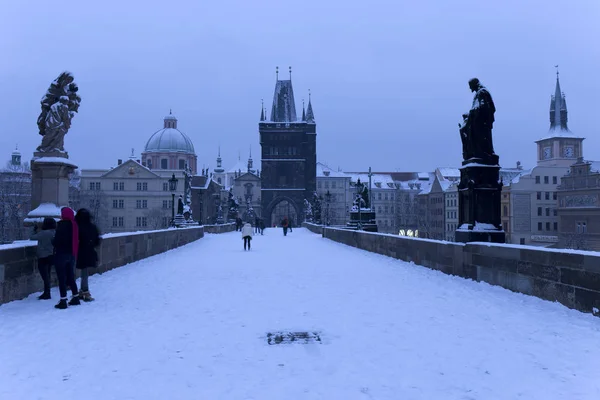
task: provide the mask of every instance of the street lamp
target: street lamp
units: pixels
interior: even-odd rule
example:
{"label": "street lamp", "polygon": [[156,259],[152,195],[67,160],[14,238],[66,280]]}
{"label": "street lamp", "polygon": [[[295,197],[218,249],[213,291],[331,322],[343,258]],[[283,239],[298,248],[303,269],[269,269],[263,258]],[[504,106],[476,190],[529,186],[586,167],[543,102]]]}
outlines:
{"label": "street lamp", "polygon": [[177,189],[178,179],[176,178],[174,173],[173,172],[172,178],[168,180],[169,186],[169,188],[172,193],[172,217],[171,224],[173,227],[174,223],[175,211],[174,205],[175,193]]}
{"label": "street lamp", "polygon": [[329,190],[328,189],[325,195],[326,201],[326,207],[327,205],[326,212],[326,225],[329,226],[330,224],[330,208],[331,194]]}

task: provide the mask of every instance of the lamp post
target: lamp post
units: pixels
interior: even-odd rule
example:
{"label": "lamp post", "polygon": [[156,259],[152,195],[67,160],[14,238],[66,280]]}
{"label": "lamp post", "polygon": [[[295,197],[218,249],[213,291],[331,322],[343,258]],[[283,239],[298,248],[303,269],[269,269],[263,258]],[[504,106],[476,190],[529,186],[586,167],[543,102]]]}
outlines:
{"label": "lamp post", "polygon": [[172,178],[168,180],[169,186],[169,188],[172,193],[172,213],[171,226],[175,225],[174,224],[175,212],[174,202],[175,198],[175,193],[177,189],[178,179],[176,178],[174,173],[173,172]]}
{"label": "lamp post", "polygon": [[330,224],[330,208],[331,194],[329,190],[328,189],[325,195],[326,201],[326,207],[327,205],[326,212],[326,225],[329,226]]}
{"label": "lamp post", "polygon": [[360,181],[358,178],[356,186],[357,187],[358,215],[358,219],[357,230],[362,230],[362,220],[361,216],[362,202],[362,194],[364,186]]}

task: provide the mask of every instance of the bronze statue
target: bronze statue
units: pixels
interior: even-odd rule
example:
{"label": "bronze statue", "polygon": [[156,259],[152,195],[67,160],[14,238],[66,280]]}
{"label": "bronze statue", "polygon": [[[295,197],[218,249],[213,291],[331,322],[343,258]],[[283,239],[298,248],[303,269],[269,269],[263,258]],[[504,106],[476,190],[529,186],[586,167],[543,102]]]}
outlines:
{"label": "bronze statue", "polygon": [[38,118],[37,123],[39,130],[39,134],[43,136],[41,145],[37,148],[37,152],[64,152],[64,137],[70,127],[72,118],[77,114],[81,99],[77,94],[78,88],[71,73],[63,72],[57,79],[53,81],[45,95],[41,101],[41,106],[42,110]]}
{"label": "bronze statue", "polygon": [[177,214],[179,215],[183,215],[184,209],[184,204],[182,195],[180,195],[178,199],[178,203]]}
{"label": "bronze statue", "polygon": [[495,106],[489,91],[481,84],[477,78],[474,78],[469,81],[469,86],[472,92],[475,92],[472,107],[468,114],[463,114],[463,124],[458,123],[463,147],[463,157],[465,161],[474,158],[480,159],[485,162],[495,163],[497,158],[494,152],[492,138],[492,132],[495,110]]}

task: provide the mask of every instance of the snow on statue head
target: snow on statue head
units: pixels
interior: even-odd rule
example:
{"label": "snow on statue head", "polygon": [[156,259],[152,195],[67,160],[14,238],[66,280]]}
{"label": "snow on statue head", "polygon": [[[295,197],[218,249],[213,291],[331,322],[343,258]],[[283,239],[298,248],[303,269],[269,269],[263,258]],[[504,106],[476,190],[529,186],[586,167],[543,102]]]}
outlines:
{"label": "snow on statue head", "polygon": [[68,72],[63,72],[52,83],[41,101],[41,112],[38,118],[37,123],[39,129],[39,133],[42,137],[42,142],[36,150],[39,152],[55,152],[64,153],[64,137],[70,127],[72,118],[78,111],[81,99],[77,94],[78,88],[74,81],[73,76]]}

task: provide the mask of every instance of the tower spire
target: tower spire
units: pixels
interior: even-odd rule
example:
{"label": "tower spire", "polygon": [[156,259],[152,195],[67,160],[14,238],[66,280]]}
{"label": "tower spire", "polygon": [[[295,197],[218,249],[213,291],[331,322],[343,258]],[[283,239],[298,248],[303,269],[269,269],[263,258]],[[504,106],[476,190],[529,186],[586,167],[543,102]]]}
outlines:
{"label": "tower spire", "polygon": [[306,121],[309,123],[315,123],[315,120],[312,106],[311,101],[311,92],[309,88],[309,100],[307,109],[306,114]]}
{"label": "tower spire", "polygon": [[220,152],[220,146],[219,144],[218,149],[217,166],[214,170],[215,173],[223,173],[224,171],[224,169],[222,167],[222,160]]}
{"label": "tower spire", "polygon": [[279,72],[279,68],[280,67],[276,66],[276,78],[277,82],[279,80],[278,77]]}
{"label": "tower spire", "polygon": [[292,68],[293,67],[289,66],[289,70],[290,82],[292,78]]}
{"label": "tower spire", "polygon": [[552,130],[569,131],[567,124],[567,109],[565,96],[561,89],[560,85],[558,65],[556,65],[556,81],[555,92],[553,96],[551,96],[550,113],[550,129]]}

